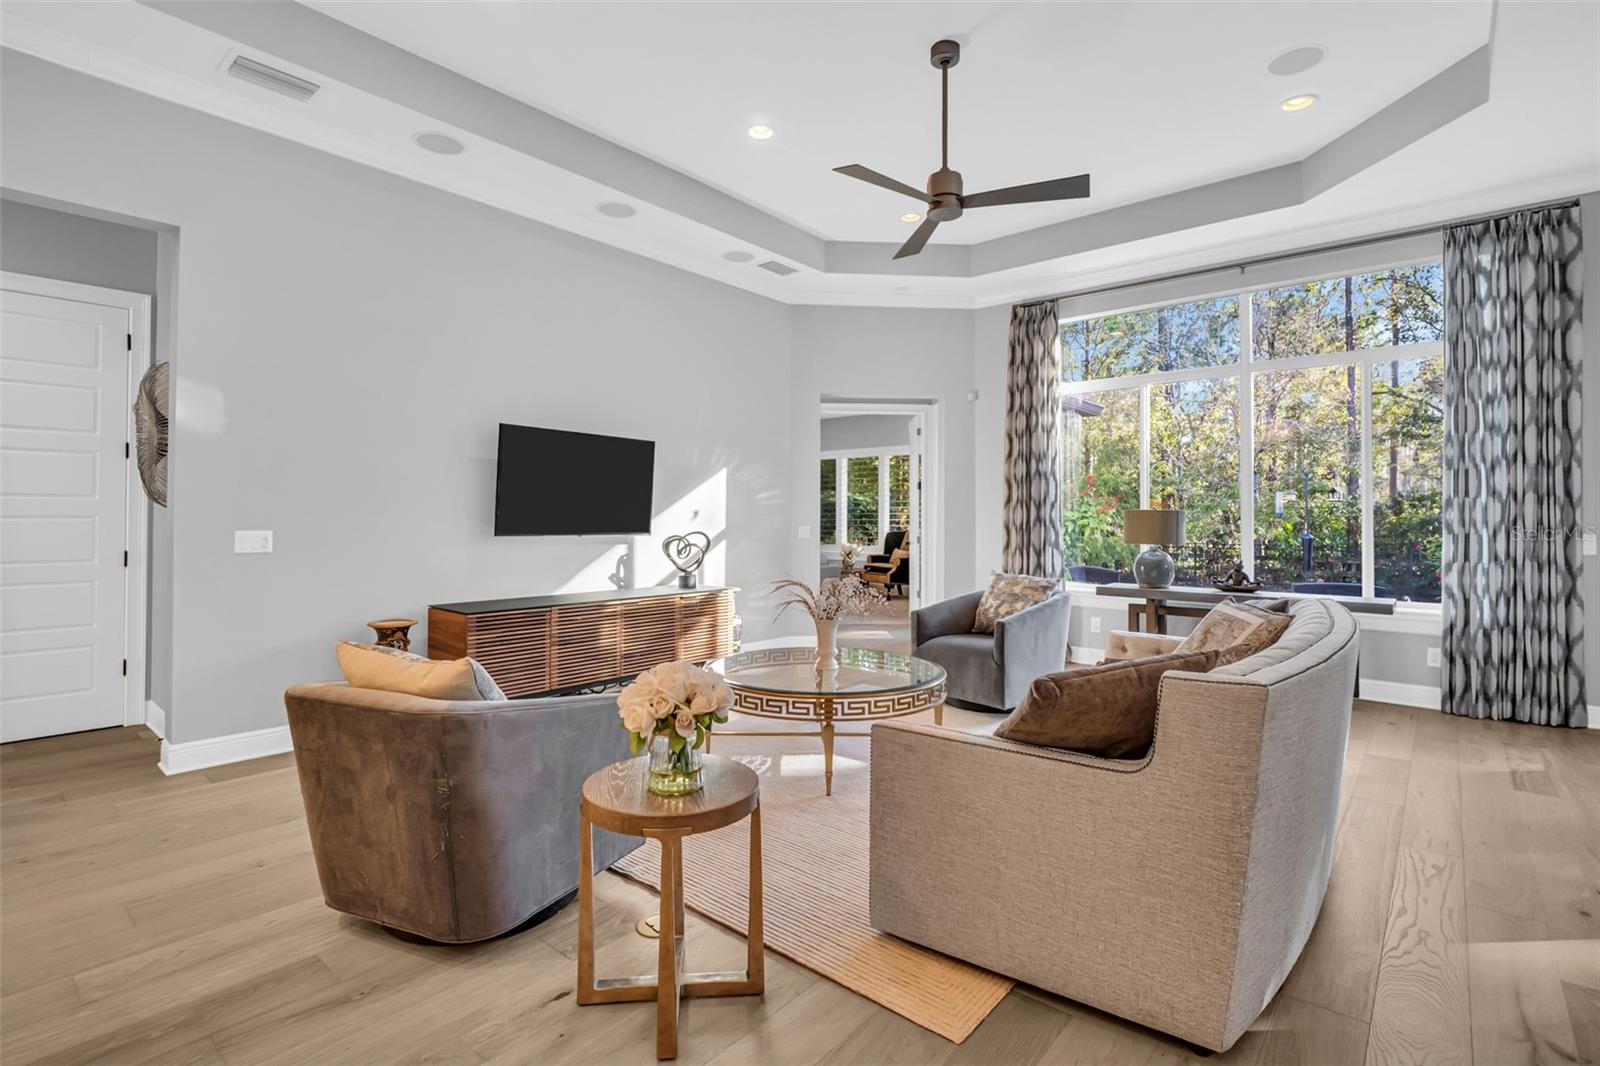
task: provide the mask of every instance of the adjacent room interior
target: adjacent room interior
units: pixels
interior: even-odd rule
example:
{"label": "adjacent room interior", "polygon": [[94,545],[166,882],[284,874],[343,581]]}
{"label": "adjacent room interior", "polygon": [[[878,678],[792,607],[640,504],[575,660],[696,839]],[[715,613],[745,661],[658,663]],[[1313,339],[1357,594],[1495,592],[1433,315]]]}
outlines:
{"label": "adjacent room interior", "polygon": [[1600,244],[1583,223],[1600,217],[1600,4],[1549,0],[913,4],[3,1],[0,22],[0,1028],[7,1062],[200,1063],[1306,1063],[1600,1063],[1600,721],[1586,676],[1599,662],[1599,387],[1584,382]]}

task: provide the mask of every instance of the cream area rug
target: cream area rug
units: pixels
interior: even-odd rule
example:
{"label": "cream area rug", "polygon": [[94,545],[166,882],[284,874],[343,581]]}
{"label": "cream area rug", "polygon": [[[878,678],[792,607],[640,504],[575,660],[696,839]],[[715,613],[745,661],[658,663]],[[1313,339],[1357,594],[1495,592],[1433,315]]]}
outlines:
{"label": "cream area rug", "polygon": [[[742,737],[715,744],[715,750],[755,769],[761,778],[763,876],[766,947],[954,1042],[962,1043],[1009,991],[1014,981],[881,933],[869,925],[869,808],[868,763],[836,754],[833,796],[824,796],[821,753],[739,754],[765,746],[754,737]],[[747,916],[748,821],[686,839],[683,857],[685,904],[695,912],[743,934]],[[659,889],[659,846],[649,841],[613,868],[634,880]]]}

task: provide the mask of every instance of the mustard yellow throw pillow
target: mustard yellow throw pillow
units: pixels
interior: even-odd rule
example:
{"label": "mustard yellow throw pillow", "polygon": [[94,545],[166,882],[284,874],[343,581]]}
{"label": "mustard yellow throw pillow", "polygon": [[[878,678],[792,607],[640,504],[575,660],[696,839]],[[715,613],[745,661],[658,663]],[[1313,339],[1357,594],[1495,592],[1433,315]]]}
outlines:
{"label": "mustard yellow throw pillow", "polygon": [[362,643],[342,641],[336,645],[336,653],[341,671],[347,683],[354,687],[383,690],[432,699],[462,701],[503,700],[507,698],[484,668],[473,659],[433,660],[397,649]]}

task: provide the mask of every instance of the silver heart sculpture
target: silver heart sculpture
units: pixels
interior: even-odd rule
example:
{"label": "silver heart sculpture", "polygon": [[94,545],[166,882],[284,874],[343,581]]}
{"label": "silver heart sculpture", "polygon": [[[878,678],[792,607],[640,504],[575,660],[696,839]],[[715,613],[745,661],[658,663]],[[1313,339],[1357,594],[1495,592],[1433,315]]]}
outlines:
{"label": "silver heart sculpture", "polygon": [[669,536],[662,543],[662,549],[671,564],[684,575],[692,575],[701,567],[711,546],[711,540],[708,534],[701,531],[692,531],[686,534]]}

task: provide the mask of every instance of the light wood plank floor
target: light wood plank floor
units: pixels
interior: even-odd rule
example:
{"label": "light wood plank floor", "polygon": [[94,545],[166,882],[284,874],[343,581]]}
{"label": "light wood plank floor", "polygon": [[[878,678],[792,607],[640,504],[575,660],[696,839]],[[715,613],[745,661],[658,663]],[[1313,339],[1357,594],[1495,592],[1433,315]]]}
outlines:
{"label": "light wood plank floor", "polygon": [[[407,944],[321,904],[291,760],[284,756],[166,779],[155,767],[156,741],[146,730],[127,728],[7,745],[0,754],[0,1051],[6,1063],[580,1063],[653,1061],[653,1006],[574,1006],[575,907],[522,934],[466,949]],[[1600,733],[1474,722],[1380,704],[1357,703],[1333,880],[1317,930],[1286,986],[1245,1039],[1211,1063],[1598,1063],[1600,1051]],[[1179,1063],[1196,1059],[1192,1048],[1050,995],[1021,987],[959,1048],[770,953],[765,999],[689,1000],[684,1010],[683,1063]],[[609,874],[600,879],[597,934],[604,973],[650,971],[655,946],[631,933],[633,920],[655,907],[652,893]],[[696,968],[733,969],[743,949],[737,937],[691,914],[688,948]],[[865,758],[865,741],[841,741],[841,755]]]}

